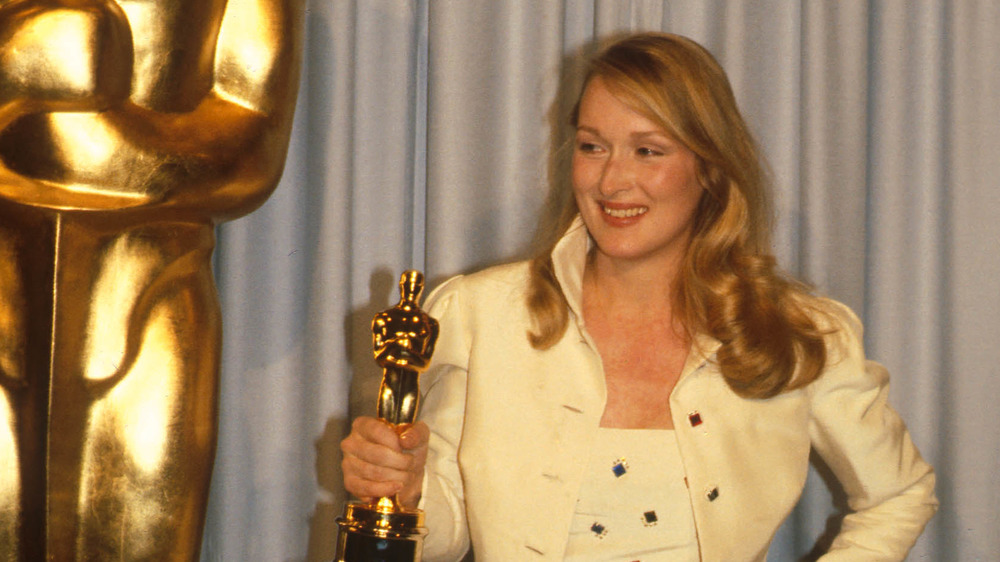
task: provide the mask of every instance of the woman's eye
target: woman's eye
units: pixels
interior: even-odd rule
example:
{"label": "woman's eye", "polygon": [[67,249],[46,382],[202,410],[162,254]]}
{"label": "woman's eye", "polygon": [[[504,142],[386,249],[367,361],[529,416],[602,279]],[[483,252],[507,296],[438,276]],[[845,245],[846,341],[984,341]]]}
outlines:
{"label": "woman's eye", "polygon": [[597,144],[589,142],[577,142],[577,150],[581,152],[590,153],[596,152],[600,150],[600,148]]}
{"label": "woman's eye", "polygon": [[641,156],[658,156],[664,154],[664,152],[660,150],[650,147],[641,147],[637,149],[637,153]]}

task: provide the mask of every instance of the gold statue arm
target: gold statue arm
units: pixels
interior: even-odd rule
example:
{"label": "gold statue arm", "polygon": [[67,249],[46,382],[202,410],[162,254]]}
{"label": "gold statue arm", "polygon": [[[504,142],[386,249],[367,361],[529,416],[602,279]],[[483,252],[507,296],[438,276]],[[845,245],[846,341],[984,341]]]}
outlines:
{"label": "gold statue arm", "polygon": [[[173,212],[178,219],[225,220],[249,212],[269,196],[281,174],[296,88],[298,60],[294,60],[301,23],[298,0],[195,0],[167,4],[140,0],[119,0],[133,31],[135,60],[129,100],[100,112],[47,111],[24,114],[0,132],[0,196],[28,205],[58,209],[136,209],[140,211]],[[204,17],[189,19],[205,28],[199,35],[164,24],[186,15],[171,11],[204,10]],[[185,49],[165,49],[170,43],[187,42]],[[186,52],[200,55],[180,60]]]}
{"label": "gold statue arm", "polygon": [[385,368],[392,367],[415,371],[423,371],[428,366],[433,352],[439,329],[436,322],[429,322],[425,320],[425,324],[410,332],[383,333],[383,329],[389,324],[383,313],[375,317],[373,340],[374,357],[377,364]]}
{"label": "gold statue arm", "polygon": [[18,116],[37,111],[99,111],[128,98],[132,54],[128,26],[117,5],[107,0],[49,0],[45,2],[7,2],[0,5],[0,130]]}

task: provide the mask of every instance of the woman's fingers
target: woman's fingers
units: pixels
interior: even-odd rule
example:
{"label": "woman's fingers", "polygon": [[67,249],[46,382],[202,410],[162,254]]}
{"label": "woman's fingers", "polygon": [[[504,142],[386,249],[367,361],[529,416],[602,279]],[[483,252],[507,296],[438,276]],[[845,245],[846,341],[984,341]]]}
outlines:
{"label": "woman's fingers", "polygon": [[354,457],[345,456],[342,465],[344,476],[344,485],[346,490],[359,498],[368,499],[375,497],[392,496],[400,491],[408,477],[408,473],[404,471],[397,471],[362,461]]}
{"label": "woman's fingers", "polygon": [[406,452],[411,455],[411,467],[409,471],[410,477],[404,482],[404,486],[397,494],[401,504],[408,507],[416,507],[421,497],[422,487],[424,476],[424,470],[428,452],[428,444],[430,433],[429,427],[424,422],[417,422],[403,431],[400,435],[400,441]]}
{"label": "woman's fingers", "polygon": [[403,448],[411,451],[421,449],[426,449],[428,443],[430,432],[429,427],[423,422],[418,422],[406,428],[399,436],[400,442]]}
{"label": "woman's fingers", "polygon": [[343,454],[342,466],[345,489],[352,494],[363,499],[394,495],[406,488],[407,504],[415,504],[422,482],[429,430],[425,424],[419,423],[405,429],[401,435],[396,433],[396,428],[374,418],[360,417],[352,424],[352,432],[340,443]]}

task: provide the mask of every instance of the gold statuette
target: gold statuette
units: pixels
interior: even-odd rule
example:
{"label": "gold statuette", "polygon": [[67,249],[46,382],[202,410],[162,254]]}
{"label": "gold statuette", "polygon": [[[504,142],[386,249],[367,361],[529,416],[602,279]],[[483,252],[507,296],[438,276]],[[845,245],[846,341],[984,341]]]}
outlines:
{"label": "gold statuette", "polygon": [[[403,273],[400,280],[401,301],[396,305],[377,314],[372,321],[374,358],[384,371],[377,406],[378,418],[395,427],[400,434],[416,420],[419,397],[418,376],[429,364],[439,330],[437,321],[420,309],[419,301],[424,285],[423,275],[414,269]],[[336,562],[420,562],[422,543],[426,530],[423,526],[423,513],[417,509],[408,509],[400,505],[396,497],[383,497],[371,502],[350,502],[346,504],[344,514],[339,520]]]}

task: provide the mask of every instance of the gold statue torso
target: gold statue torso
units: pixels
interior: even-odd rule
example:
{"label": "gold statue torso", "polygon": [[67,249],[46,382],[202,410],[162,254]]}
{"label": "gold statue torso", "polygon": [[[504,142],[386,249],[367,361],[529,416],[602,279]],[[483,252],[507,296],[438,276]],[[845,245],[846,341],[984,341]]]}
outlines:
{"label": "gold statue torso", "polygon": [[384,369],[377,405],[377,417],[402,429],[415,421],[419,404],[419,374],[429,366],[439,332],[439,323],[420,308],[419,299],[424,287],[423,274],[415,270],[409,270],[402,275],[399,283],[401,300],[398,304],[375,315],[372,322],[374,360]]}
{"label": "gold statue torso", "polygon": [[0,389],[0,545],[0,560],[158,559],[187,560],[197,556],[215,444],[221,322],[211,269],[215,223],[251,212],[269,196],[281,174],[294,104],[302,0],[0,0]]}

